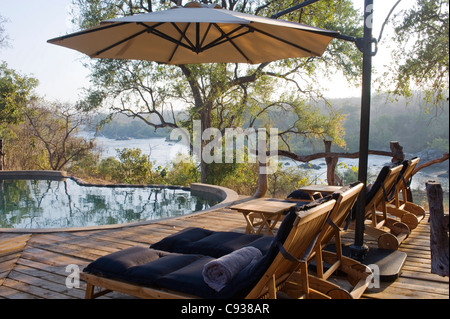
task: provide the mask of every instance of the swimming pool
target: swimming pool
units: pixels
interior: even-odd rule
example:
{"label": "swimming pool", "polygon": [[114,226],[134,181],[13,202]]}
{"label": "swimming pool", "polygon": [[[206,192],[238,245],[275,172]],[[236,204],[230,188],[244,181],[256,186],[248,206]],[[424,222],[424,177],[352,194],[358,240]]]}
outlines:
{"label": "swimming pool", "polygon": [[204,194],[194,194],[187,188],[178,187],[132,186],[123,185],[117,186],[87,186],[81,185],[71,178],[61,180],[41,179],[0,179],[0,228],[21,228],[28,229],[67,228],[124,224],[180,216],[207,209],[221,201],[218,197]]}

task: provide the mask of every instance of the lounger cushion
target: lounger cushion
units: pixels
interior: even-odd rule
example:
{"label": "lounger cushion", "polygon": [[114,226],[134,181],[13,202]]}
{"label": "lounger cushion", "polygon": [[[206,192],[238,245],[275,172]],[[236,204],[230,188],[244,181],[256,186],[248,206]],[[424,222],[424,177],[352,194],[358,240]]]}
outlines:
{"label": "lounger cushion", "polygon": [[[136,246],[101,257],[87,266],[84,270],[86,272],[147,286],[166,289],[189,294],[204,298],[231,298],[240,294],[243,289],[259,279],[261,271],[258,267],[265,266],[266,257],[261,257],[259,260],[249,264],[231,280],[227,286],[219,292],[217,292],[208,286],[205,282],[202,275],[203,267],[215,258],[208,256],[185,254],[169,253],[143,247]],[[244,291],[249,291],[250,287]]]}
{"label": "lounger cushion", "polygon": [[[166,237],[160,241],[151,245],[150,248],[164,251],[189,254],[200,254],[218,258],[246,246],[252,246],[259,249],[263,255],[269,250],[273,237],[260,234],[246,234],[235,232],[224,232],[207,230],[207,229],[191,227],[183,230],[175,234]],[[316,205],[315,202],[300,202],[296,204],[297,209],[307,204]]]}
{"label": "lounger cushion", "polygon": [[225,288],[218,292],[209,287],[204,281],[202,271],[205,264],[204,260],[200,260],[167,275],[161,277],[157,280],[157,284],[167,289],[176,290],[185,293],[194,295],[205,298],[242,298],[246,296],[260,279],[272,262],[278,252],[277,242],[283,243],[286,239],[292,227],[293,223],[297,216],[296,209],[291,209],[280,226],[276,236],[265,236],[265,238],[270,239],[270,247],[260,259],[248,265],[234,278],[229,283]]}
{"label": "lounger cushion", "polygon": [[[205,257],[201,255],[188,255],[164,252],[155,250],[140,246],[134,246],[99,258],[87,266],[83,271],[107,277],[115,278],[137,283],[152,285],[158,277],[162,276],[177,270]],[[209,256],[207,261],[212,260]]]}
{"label": "lounger cushion", "polygon": [[367,192],[366,195],[366,203],[370,203],[370,201],[374,198],[375,194],[379,191],[383,184],[392,166],[386,165],[380,171],[375,181]]}
{"label": "lounger cushion", "polygon": [[[311,198],[309,194],[305,192],[298,189],[290,193],[286,198],[289,199],[303,200],[305,201],[300,203],[305,203],[305,204],[311,201]],[[315,194],[312,196],[315,200],[323,197],[327,196],[327,193],[321,193],[322,195],[321,197],[319,194]]]}
{"label": "lounger cushion", "polygon": [[262,256],[259,260],[249,264],[234,277],[223,289],[218,292],[208,286],[204,280],[202,272],[204,266],[213,258],[207,257],[198,260],[178,270],[166,275],[159,277],[156,281],[157,285],[166,289],[173,290],[180,292],[197,296],[202,298],[215,299],[232,299],[245,297],[266,270],[268,266],[266,267],[268,256]]}
{"label": "lounger cushion", "polygon": [[235,232],[217,232],[200,228],[188,228],[151,245],[150,248],[164,251],[188,254],[201,254],[217,258],[230,253],[245,246],[253,246],[261,250],[263,254],[268,250],[272,239],[263,239],[263,235],[246,234]]}

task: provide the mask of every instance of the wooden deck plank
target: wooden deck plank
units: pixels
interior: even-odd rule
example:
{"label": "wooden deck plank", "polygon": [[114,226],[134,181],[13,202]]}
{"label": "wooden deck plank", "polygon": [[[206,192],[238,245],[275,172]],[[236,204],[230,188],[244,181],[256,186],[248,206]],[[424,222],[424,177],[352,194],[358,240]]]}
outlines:
{"label": "wooden deck plank", "polygon": [[[66,272],[65,267],[70,264],[78,265],[82,270],[90,261],[108,253],[136,245],[146,246],[188,227],[201,227],[219,231],[245,231],[245,222],[242,215],[227,209],[157,221],[144,225],[98,230],[85,230],[73,232],[58,232],[42,234],[0,234],[0,247],[4,247],[4,254],[0,256],[0,298],[17,299],[46,298],[50,299],[71,298],[84,298],[84,289],[68,289],[65,285]],[[381,299],[449,299],[449,278],[431,274],[429,239],[429,224],[425,218],[400,247],[408,256],[399,279],[392,283],[381,283],[380,288],[371,288],[366,291],[362,298]],[[349,231],[344,237],[344,242],[352,243],[355,235]],[[127,298],[125,295],[116,293],[103,296],[107,298]],[[377,245],[373,239],[366,238],[367,245]]]}
{"label": "wooden deck plank", "polygon": [[18,235],[16,236],[4,236],[0,237],[0,257],[9,254],[20,251],[22,250],[31,236],[32,235]]}
{"label": "wooden deck plank", "polygon": [[11,286],[11,282],[9,279],[8,282],[4,285],[0,285],[0,298],[5,299],[44,299],[37,296],[36,296],[27,292],[24,292],[20,290],[10,287]]}
{"label": "wooden deck plank", "polygon": [[25,293],[32,295],[39,298],[48,299],[70,299],[70,296],[63,294],[47,289],[48,287],[53,285],[44,280],[40,280],[34,277],[18,273],[19,272],[12,271],[10,274],[8,279],[4,282],[3,286],[5,286],[19,291]]}

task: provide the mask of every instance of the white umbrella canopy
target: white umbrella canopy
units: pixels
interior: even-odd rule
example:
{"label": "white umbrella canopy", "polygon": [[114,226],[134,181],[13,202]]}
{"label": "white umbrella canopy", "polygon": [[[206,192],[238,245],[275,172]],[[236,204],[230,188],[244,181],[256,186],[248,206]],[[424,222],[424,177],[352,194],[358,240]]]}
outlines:
{"label": "white umbrella canopy", "polygon": [[227,10],[217,6],[207,6],[192,2],[183,7],[176,7],[166,10],[102,21],[98,26],[49,40],[50,43],[74,49],[86,54],[92,58],[103,58],[147,60],[169,64],[218,63],[246,63],[255,64],[289,58],[321,56],[332,39],[340,34],[339,32],[326,30],[283,20],[278,20]]}

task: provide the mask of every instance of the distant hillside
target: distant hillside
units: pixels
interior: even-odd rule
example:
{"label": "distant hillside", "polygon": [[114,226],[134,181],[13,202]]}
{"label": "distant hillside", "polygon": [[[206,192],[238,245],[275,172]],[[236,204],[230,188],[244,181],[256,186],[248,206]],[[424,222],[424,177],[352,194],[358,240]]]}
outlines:
{"label": "distant hillside", "polygon": [[[113,119],[101,125],[97,133],[101,136],[112,139],[127,139],[131,138],[140,139],[163,137],[169,136],[170,132],[167,128],[163,128],[156,130],[140,119],[134,119],[121,114],[114,115]],[[93,125],[88,129],[93,132],[99,124],[107,118],[107,115],[103,114],[96,115]]]}
{"label": "distant hillside", "polygon": [[[430,108],[419,98],[413,99],[408,102],[403,98],[393,102],[387,100],[386,95],[374,95],[371,104],[370,149],[379,150],[389,150],[389,141],[398,141],[406,153],[415,154],[432,150],[441,154],[449,151],[449,105],[448,101],[439,108]],[[115,139],[169,137],[170,129],[161,129],[155,130],[141,120],[130,118],[124,115],[115,115],[111,121],[103,125],[98,133],[108,138]],[[357,151],[359,147],[360,115],[360,98],[344,98],[340,99],[333,99],[329,101],[333,108],[342,112],[346,117],[344,128],[346,133],[345,138],[347,146],[344,151],[353,152]],[[305,140],[299,137],[293,137],[290,141],[291,150],[300,154],[305,154],[324,150],[324,145],[322,140],[315,141]],[[270,117],[274,127],[281,129],[286,127],[290,122],[295,121],[294,117],[290,118],[284,114],[280,116],[274,110]],[[95,120],[94,125],[90,130],[95,130],[95,126],[107,117],[105,114],[99,114]],[[327,108],[323,102],[315,104],[326,112]],[[332,151],[342,151],[335,147]],[[177,117],[182,114],[178,112]]]}

